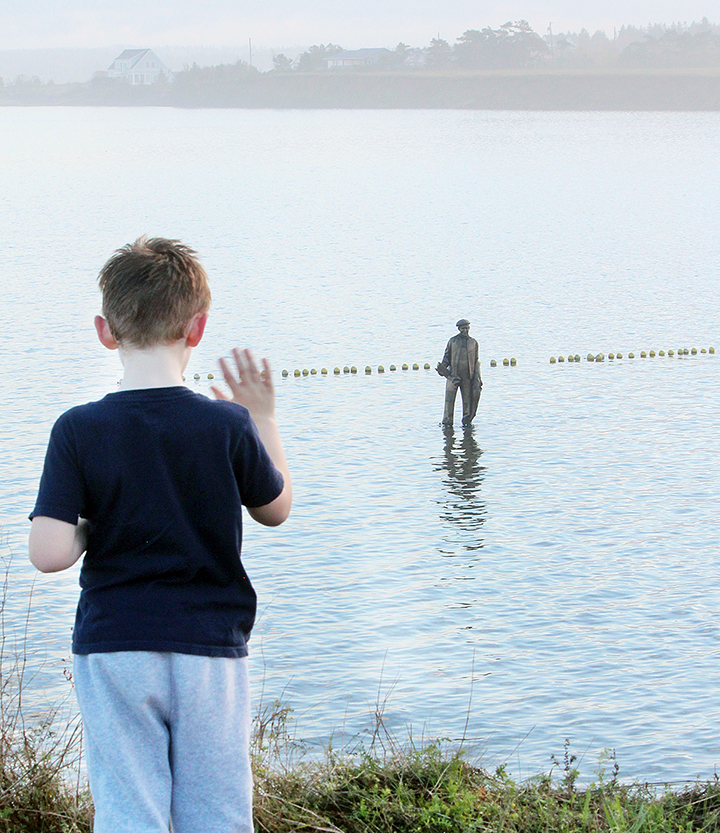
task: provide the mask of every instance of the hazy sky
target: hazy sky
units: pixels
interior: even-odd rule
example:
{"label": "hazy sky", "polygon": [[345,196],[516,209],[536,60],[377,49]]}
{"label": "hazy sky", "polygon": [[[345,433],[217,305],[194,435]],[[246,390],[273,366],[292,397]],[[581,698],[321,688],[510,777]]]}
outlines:
{"label": "hazy sky", "polygon": [[604,29],[611,38],[614,25],[701,20],[705,15],[714,23],[720,15],[714,13],[706,0],[301,0],[99,0],[0,0],[0,50],[57,47],[87,47],[116,45],[159,47],[181,45],[219,46],[246,43],[249,37],[259,47],[335,42],[349,49],[367,46],[394,46],[401,40],[412,46],[424,46],[438,34],[452,44],[465,29],[498,26],[508,20],[527,19],[536,32],[544,34],[550,21],[555,31]]}

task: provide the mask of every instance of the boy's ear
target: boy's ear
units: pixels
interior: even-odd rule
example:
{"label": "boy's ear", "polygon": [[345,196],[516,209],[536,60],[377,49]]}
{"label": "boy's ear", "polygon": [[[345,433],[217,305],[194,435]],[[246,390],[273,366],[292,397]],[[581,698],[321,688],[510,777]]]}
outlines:
{"label": "boy's ear", "polygon": [[117,341],[111,332],[108,322],[104,317],[97,315],[94,320],[94,324],[100,341],[106,348],[111,350],[118,349],[119,345]]}
{"label": "boy's ear", "polygon": [[202,339],[208,318],[208,311],[196,314],[191,320],[186,329],[186,342],[189,347],[196,347]]}

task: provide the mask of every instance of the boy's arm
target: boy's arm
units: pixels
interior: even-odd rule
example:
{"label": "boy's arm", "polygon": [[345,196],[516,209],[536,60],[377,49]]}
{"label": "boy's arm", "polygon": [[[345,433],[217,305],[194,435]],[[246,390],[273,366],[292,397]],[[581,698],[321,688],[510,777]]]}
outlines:
{"label": "boy's arm", "polygon": [[266,526],[278,526],[286,520],[290,512],[292,501],[292,488],[290,476],[275,416],[275,396],[268,362],[263,358],[263,373],[259,371],[249,350],[242,351],[235,349],[233,354],[237,368],[237,378],[232,372],[224,359],[219,360],[224,377],[234,396],[229,397],[216,387],[211,388],[217,398],[233,401],[247,408],[256,425],[259,436],[274,465],[282,475],[284,480],[283,492],[271,503],[258,507],[247,507],[250,515],[253,519]]}
{"label": "boy's arm", "polygon": [[28,546],[30,561],[41,572],[48,573],[67,569],[77,562],[86,549],[88,522],[82,518],[77,525],[45,516],[35,516],[32,520]]}

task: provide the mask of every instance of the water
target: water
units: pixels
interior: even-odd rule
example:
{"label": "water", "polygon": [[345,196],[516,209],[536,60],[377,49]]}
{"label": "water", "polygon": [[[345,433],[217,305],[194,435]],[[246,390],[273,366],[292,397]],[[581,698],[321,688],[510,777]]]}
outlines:
{"label": "water", "polygon": [[[33,570],[26,564],[26,532],[49,428],[60,410],[116,388],[118,359],[97,344],[91,323],[99,307],[94,275],[114,247],[144,232],[180,237],[198,248],[211,278],[214,304],[207,333],[188,369],[190,384],[207,393],[216,358],[238,342],[269,356],[276,370],[328,366],[331,375],[278,379],[280,421],[295,480],[295,507],[289,523],[275,531],[247,526],[245,564],[260,594],[259,619],[251,644],[256,700],[282,698],[294,708],[297,734],[312,744],[362,735],[379,700],[387,725],[399,735],[466,737],[482,762],[523,776],[546,770],[568,737],[589,779],[604,748],[616,748],[623,776],[657,781],[710,778],[719,759],[717,583],[719,390],[717,357],[706,355],[551,365],[549,355],[718,346],[718,113],[287,112],[0,108],[0,219],[5,244],[0,254],[5,323],[0,333],[0,454],[3,476],[0,519],[12,560],[7,612],[11,631],[22,641]],[[62,695],[78,577],[73,571],[36,578],[27,636],[37,705]],[[436,362],[461,315],[479,340],[485,386],[474,430],[441,430],[443,381],[431,370],[364,375],[364,365]],[[516,356],[518,367],[489,368],[489,359]],[[359,366],[357,377],[331,374],[346,363]]]}

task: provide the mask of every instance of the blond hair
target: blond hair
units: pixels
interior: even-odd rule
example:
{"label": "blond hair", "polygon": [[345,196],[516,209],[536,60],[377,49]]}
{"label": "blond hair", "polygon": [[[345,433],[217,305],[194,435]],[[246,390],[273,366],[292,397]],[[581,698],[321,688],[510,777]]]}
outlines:
{"label": "blond hair", "polygon": [[197,258],[195,251],[176,240],[143,237],[117,250],[102,268],[98,280],[103,297],[102,310],[113,336],[120,343],[142,348],[171,343],[184,337],[186,327],[195,314],[207,312],[212,301],[206,273]]}

